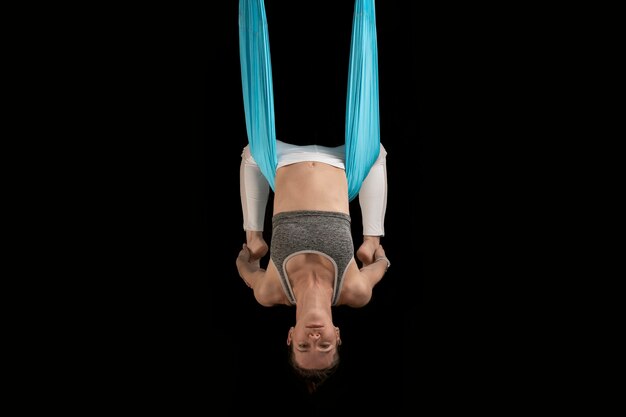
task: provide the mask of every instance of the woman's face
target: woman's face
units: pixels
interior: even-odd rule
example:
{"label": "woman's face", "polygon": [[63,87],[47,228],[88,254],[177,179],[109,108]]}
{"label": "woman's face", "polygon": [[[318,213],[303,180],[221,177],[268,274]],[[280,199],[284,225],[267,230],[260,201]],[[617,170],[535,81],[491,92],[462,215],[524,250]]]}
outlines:
{"label": "woman's face", "polygon": [[287,344],[292,346],[295,361],[298,366],[305,369],[322,369],[329,368],[333,363],[337,352],[337,348],[341,343],[339,332],[339,328],[331,325],[319,325],[315,326],[296,323],[296,326],[290,328],[288,333]]}

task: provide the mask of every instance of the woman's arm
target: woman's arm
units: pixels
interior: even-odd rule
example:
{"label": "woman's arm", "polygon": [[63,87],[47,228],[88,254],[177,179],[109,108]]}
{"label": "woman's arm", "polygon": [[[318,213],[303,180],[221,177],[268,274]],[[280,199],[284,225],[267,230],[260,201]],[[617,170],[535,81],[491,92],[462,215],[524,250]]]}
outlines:
{"label": "woman's arm", "polygon": [[240,194],[243,218],[243,228],[246,232],[251,231],[262,232],[264,229],[266,208],[268,203],[270,188],[268,182],[261,172],[256,162],[250,152],[249,145],[244,147],[241,155],[240,172]]}
{"label": "woman's arm", "polygon": [[381,237],[385,235],[384,225],[387,202],[387,187],[386,150],[381,143],[379,156],[372,167],[368,175],[363,182],[359,194],[359,202],[362,216],[363,242],[357,251],[356,256],[365,266],[372,264],[375,260],[375,249],[379,246]]}
{"label": "woman's arm", "polygon": [[375,255],[375,261],[369,264],[364,266],[357,271],[355,266],[355,271],[346,277],[339,304],[345,304],[351,307],[359,308],[364,306],[370,302],[372,295],[374,286],[382,279],[389,267],[390,263],[381,244],[376,248]]}
{"label": "woman's arm", "polygon": [[280,304],[290,305],[277,278],[277,271],[271,262],[269,266],[269,271],[260,267],[260,258],[254,258],[247,244],[243,244],[242,248],[236,260],[236,265],[240,276],[249,288],[253,289],[255,298],[259,304],[268,307]]}
{"label": "woman's arm", "polygon": [[258,258],[254,259],[251,252],[246,244],[244,243],[241,250],[238,255],[236,261],[236,265],[240,276],[249,288],[255,289],[265,274],[265,270],[260,267],[260,259]]}
{"label": "woman's arm", "polygon": [[379,156],[371,168],[369,173],[362,184],[358,195],[362,216],[363,236],[385,236],[384,224],[387,204],[387,174],[386,161],[387,151],[381,143]]}
{"label": "woman's arm", "polygon": [[374,255],[374,261],[368,265],[364,266],[360,269],[361,275],[362,275],[367,286],[370,290],[380,281],[387,271],[390,265],[390,261],[386,256],[383,246],[379,245],[376,249]]}

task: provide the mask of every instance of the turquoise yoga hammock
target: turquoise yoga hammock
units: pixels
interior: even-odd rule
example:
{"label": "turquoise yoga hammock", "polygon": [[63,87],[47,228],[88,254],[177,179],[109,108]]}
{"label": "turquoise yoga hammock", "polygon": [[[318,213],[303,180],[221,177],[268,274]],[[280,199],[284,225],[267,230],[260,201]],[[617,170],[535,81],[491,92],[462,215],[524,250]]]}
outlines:
{"label": "turquoise yoga hammock", "polygon": [[[345,136],[345,161],[349,200],[351,201],[357,196],[363,182],[380,152],[380,139],[376,23],[374,0],[355,0],[351,40],[347,90]],[[272,74],[267,21],[263,0],[239,0],[239,27],[240,57],[245,117],[250,152],[273,190],[277,163]]]}

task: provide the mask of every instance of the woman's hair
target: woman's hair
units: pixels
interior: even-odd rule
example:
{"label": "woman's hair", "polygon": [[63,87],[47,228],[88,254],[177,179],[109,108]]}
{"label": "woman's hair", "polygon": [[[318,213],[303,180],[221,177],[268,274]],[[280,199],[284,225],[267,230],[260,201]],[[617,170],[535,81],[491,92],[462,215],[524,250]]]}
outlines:
{"label": "woman's hair", "polygon": [[296,363],[295,358],[293,345],[288,347],[288,361],[296,376],[303,381],[309,394],[316,392],[320,385],[323,383],[338,369],[340,361],[339,350],[339,346],[338,344],[330,367],[322,369],[306,369],[301,367]]}

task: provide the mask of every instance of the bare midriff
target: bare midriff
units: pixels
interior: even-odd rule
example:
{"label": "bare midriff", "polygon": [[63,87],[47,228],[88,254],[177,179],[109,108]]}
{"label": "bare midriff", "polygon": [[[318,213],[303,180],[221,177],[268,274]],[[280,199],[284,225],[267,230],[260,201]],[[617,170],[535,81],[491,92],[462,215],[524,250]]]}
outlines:
{"label": "bare midriff", "polygon": [[275,180],[275,189],[273,213],[277,214],[281,212],[301,210],[315,210],[340,212],[349,214],[348,189],[346,175],[344,170],[325,163],[308,161],[296,163],[281,167],[277,170]]}

